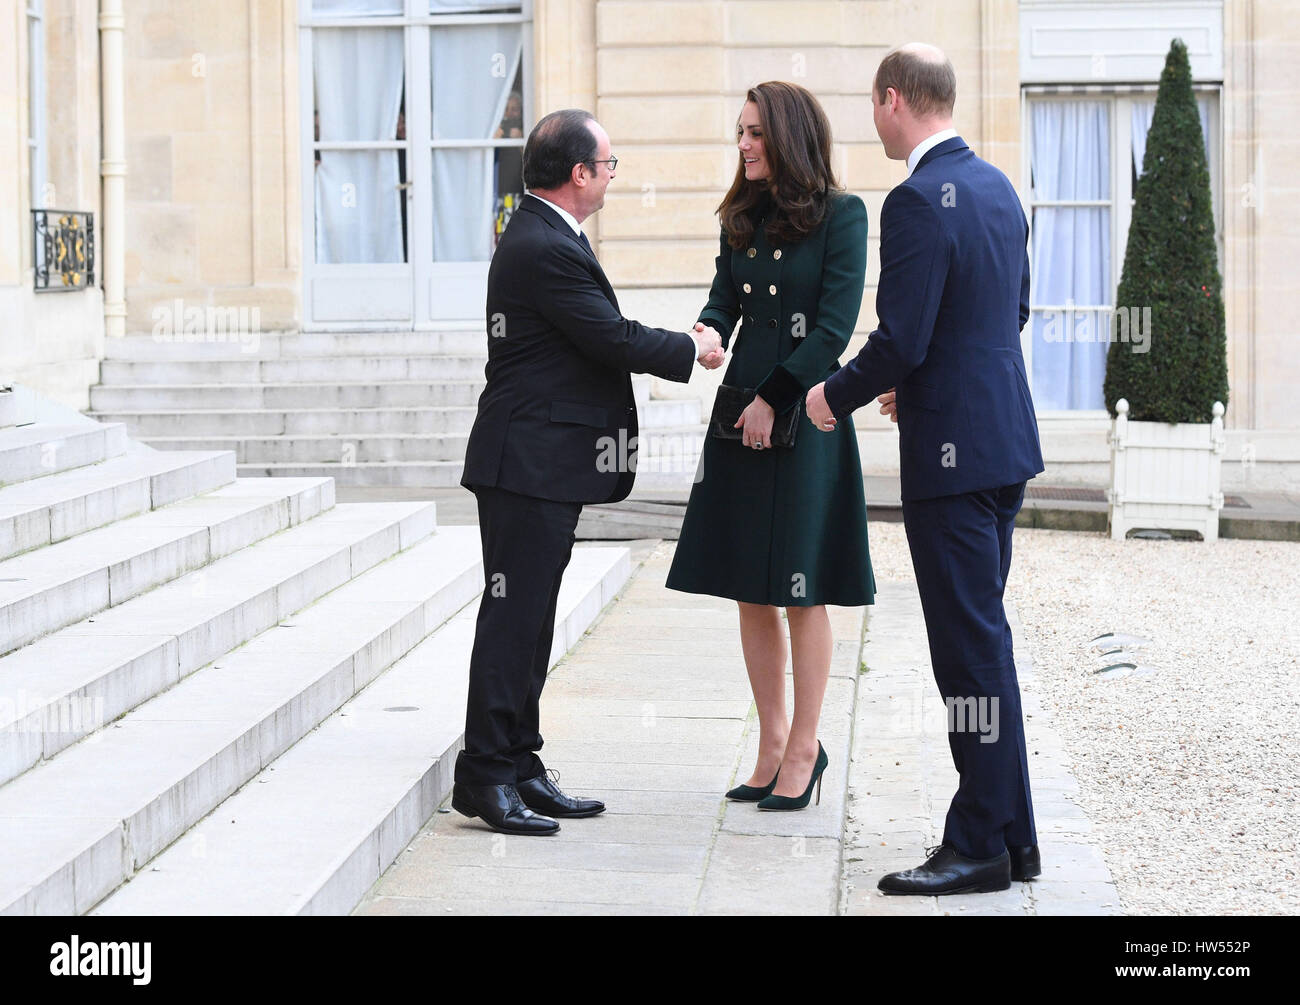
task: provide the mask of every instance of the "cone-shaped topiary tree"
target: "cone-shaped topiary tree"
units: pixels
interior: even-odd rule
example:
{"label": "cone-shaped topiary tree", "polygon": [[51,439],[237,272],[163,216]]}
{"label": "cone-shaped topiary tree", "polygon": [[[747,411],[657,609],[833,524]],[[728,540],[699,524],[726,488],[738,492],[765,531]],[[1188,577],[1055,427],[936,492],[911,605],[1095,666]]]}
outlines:
{"label": "cone-shaped topiary tree", "polygon": [[1104,385],[1105,404],[1113,416],[1119,398],[1128,399],[1131,419],[1168,422],[1209,422],[1214,401],[1228,402],[1225,322],[1207,163],[1186,46],[1175,38],[1165,61],[1137,188],[1116,307],[1140,321],[1143,309],[1150,307],[1150,339],[1111,339]]}

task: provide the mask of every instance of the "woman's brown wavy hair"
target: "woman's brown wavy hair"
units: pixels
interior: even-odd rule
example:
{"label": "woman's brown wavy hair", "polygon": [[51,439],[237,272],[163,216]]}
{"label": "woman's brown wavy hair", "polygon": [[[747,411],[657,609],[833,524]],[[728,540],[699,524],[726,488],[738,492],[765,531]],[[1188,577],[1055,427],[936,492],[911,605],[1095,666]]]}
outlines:
{"label": "woman's brown wavy hair", "polygon": [[816,98],[805,87],[777,80],[758,84],[747,92],[746,99],[757,104],[769,177],[762,182],[745,179],[743,155],[739,154],[736,174],[732,185],[716,211],[732,248],[748,247],[755,227],[750,211],[762,200],[764,192],[770,190],[777,211],[768,220],[763,229],[771,243],[798,242],[822,225],[831,195],[840,190],[831,167],[832,138],[829,120]]}

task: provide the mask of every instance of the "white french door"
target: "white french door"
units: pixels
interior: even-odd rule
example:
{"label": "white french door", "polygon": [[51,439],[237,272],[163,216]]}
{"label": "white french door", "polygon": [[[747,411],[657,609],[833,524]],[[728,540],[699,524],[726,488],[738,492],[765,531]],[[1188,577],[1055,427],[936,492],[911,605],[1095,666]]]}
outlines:
{"label": "white french door", "polygon": [[460,322],[482,323],[487,269],[499,231],[522,193],[522,146],[532,115],[531,60],[532,0],[299,0],[303,171],[304,279],[304,326],[312,329],[429,328]]}

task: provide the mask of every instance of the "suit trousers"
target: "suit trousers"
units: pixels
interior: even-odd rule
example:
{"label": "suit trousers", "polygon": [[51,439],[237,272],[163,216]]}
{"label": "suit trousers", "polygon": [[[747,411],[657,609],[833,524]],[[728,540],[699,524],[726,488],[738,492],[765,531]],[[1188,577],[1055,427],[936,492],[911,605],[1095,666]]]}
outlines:
{"label": "suit trousers", "polygon": [[543,744],[539,724],[539,700],[549,669],[558,594],[571,554],[582,504],[545,500],[491,487],[475,486],[484,561],[485,587],[480,604],[470,664],[464,747],[455,764],[455,781],[472,785],[513,783],[541,774],[545,768],[537,754]]}
{"label": "suit trousers", "polygon": [[944,840],[966,857],[984,859],[1000,856],[1007,847],[1036,844],[1020,694],[1003,595],[1011,561],[1014,521],[1023,501],[1025,482],[1001,488],[903,503],[904,522],[924,614],[934,675],[947,709],[949,746],[960,781],[946,818]]}

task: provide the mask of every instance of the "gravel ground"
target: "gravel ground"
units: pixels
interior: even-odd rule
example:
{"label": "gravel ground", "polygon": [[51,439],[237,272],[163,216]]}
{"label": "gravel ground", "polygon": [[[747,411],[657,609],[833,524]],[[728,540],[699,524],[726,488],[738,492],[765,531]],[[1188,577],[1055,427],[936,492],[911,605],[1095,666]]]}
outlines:
{"label": "gravel ground", "polygon": [[[1241,540],[1202,542],[1112,540],[1100,534],[1019,529],[1008,588],[1032,647],[1041,698],[1067,748],[1087,811],[1127,912],[1135,914],[1300,914],[1300,858],[1296,836],[1300,790],[1300,544]],[[1150,640],[1136,662],[1154,668],[1150,675],[1105,680],[1092,672],[1107,663],[1088,643],[1103,632],[1129,633]],[[877,579],[911,578],[910,560],[901,524],[871,524],[871,555]]]}

